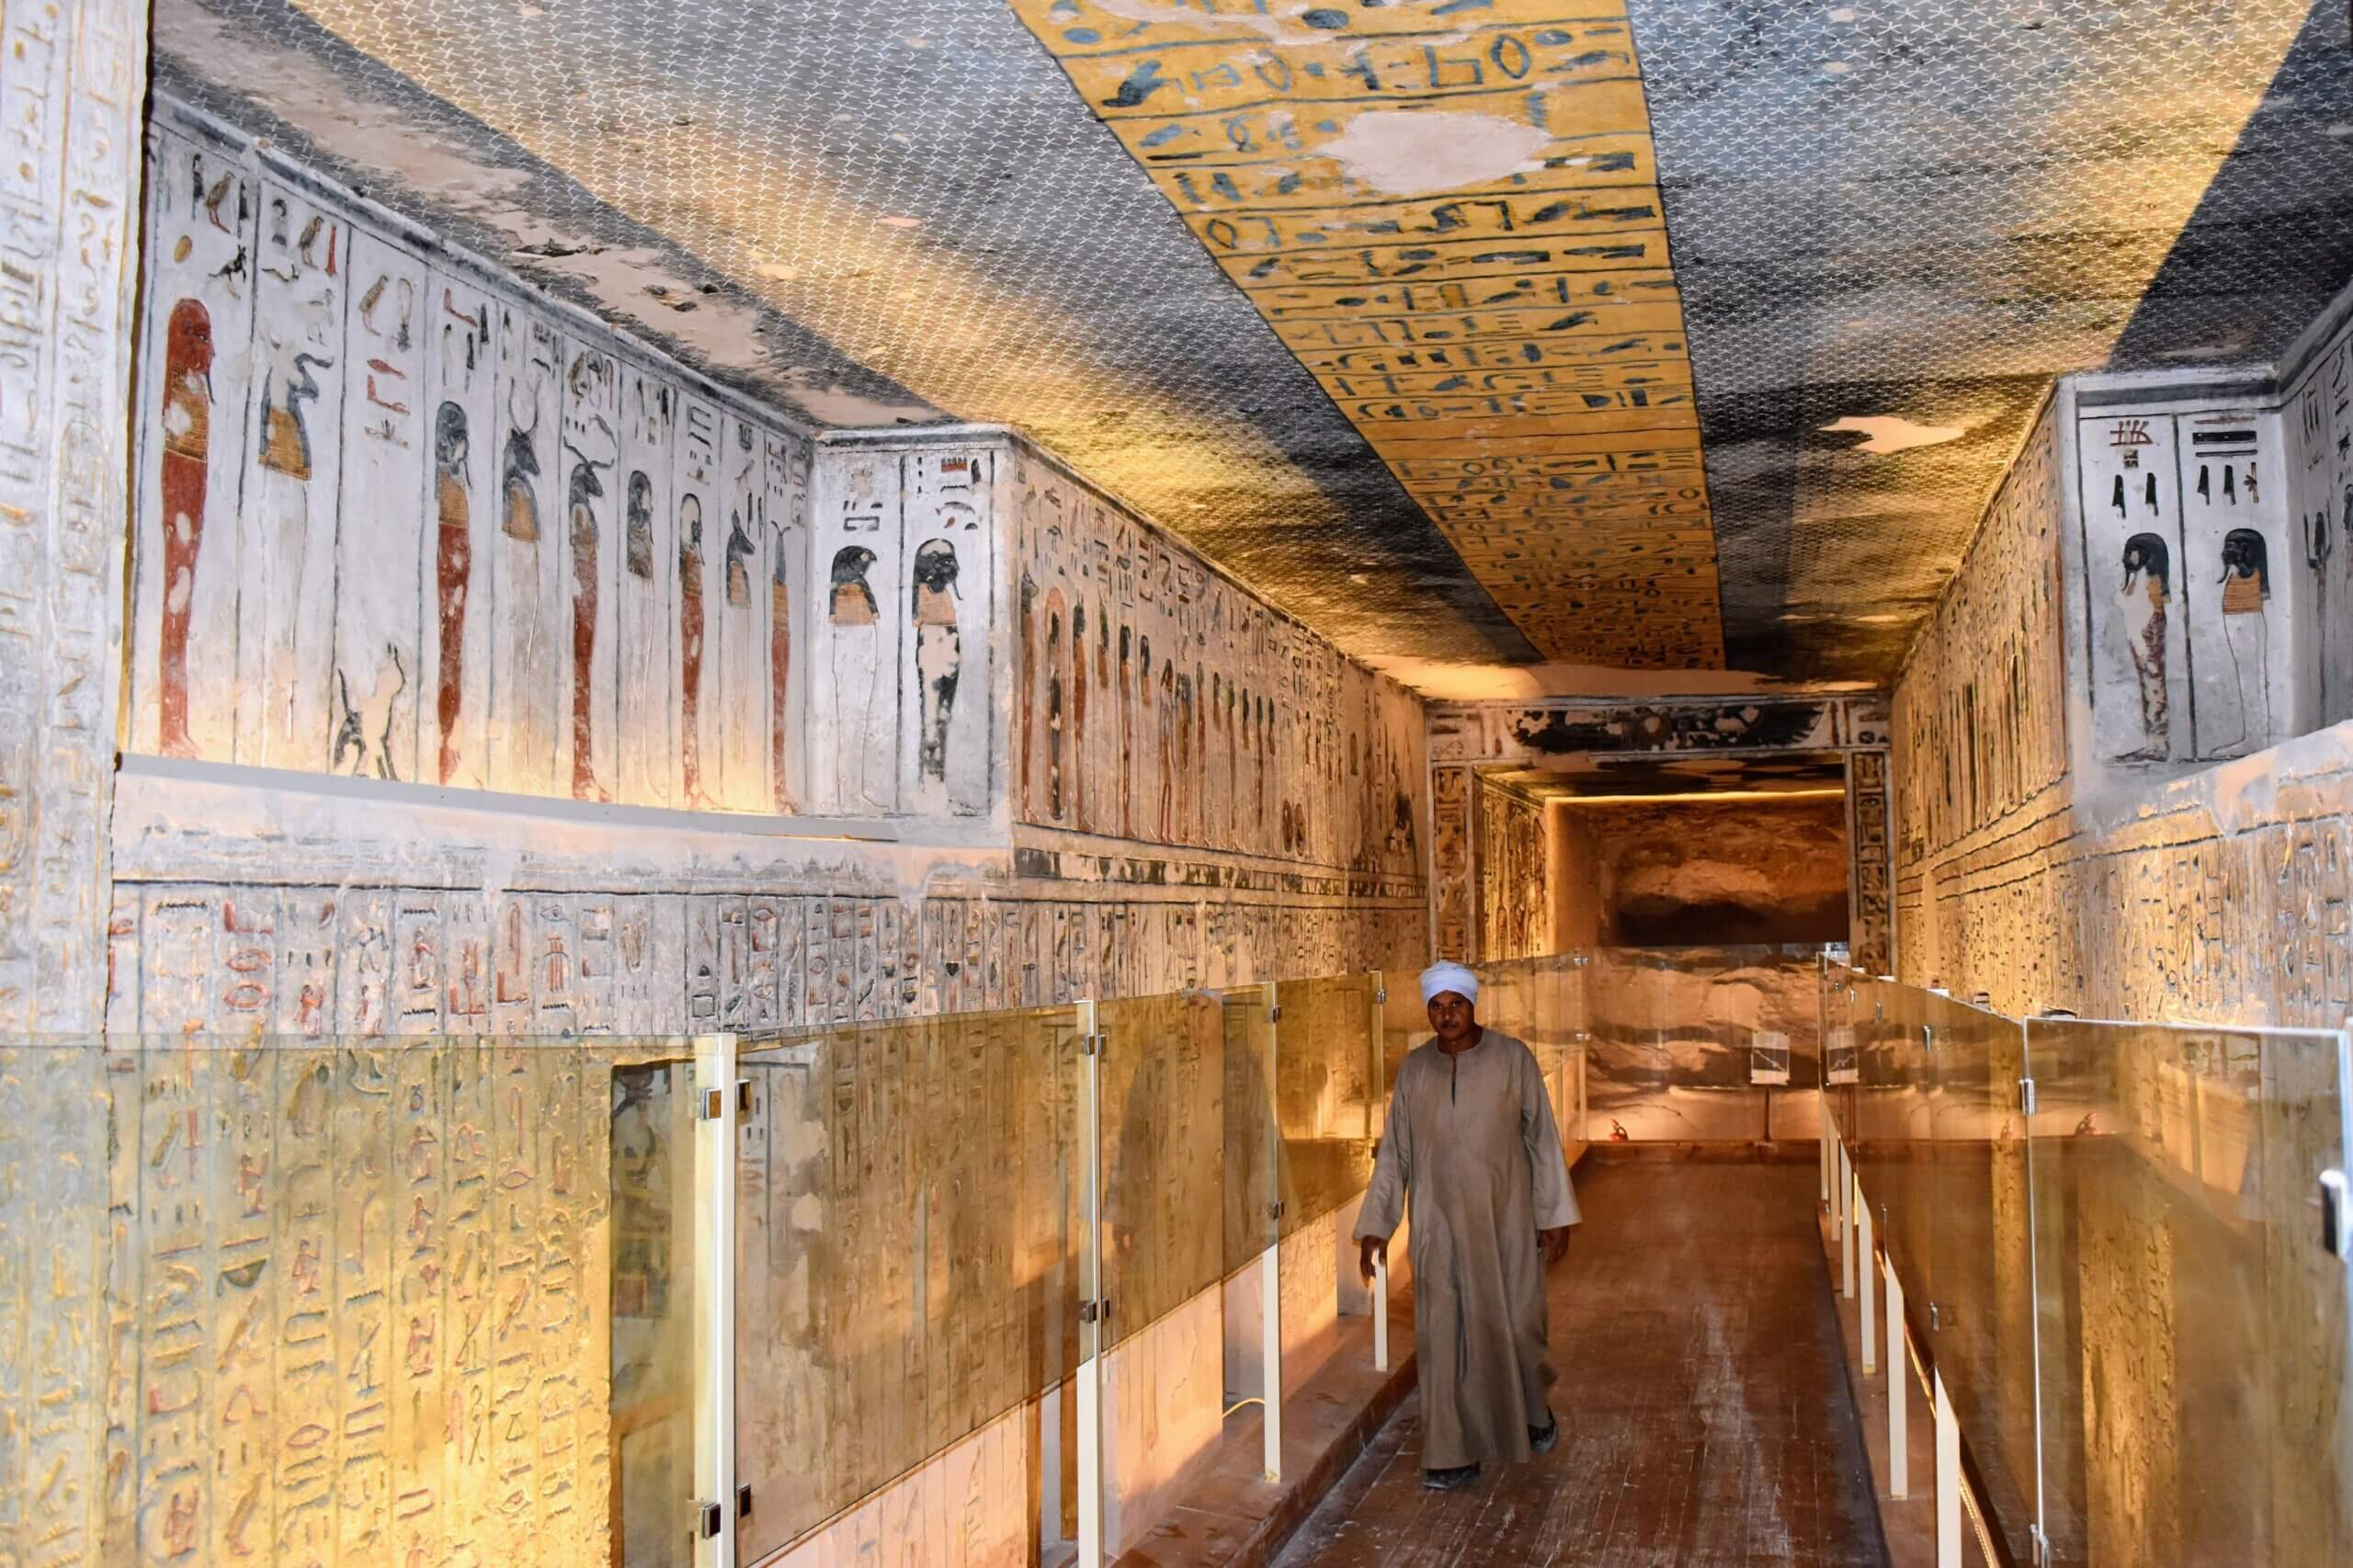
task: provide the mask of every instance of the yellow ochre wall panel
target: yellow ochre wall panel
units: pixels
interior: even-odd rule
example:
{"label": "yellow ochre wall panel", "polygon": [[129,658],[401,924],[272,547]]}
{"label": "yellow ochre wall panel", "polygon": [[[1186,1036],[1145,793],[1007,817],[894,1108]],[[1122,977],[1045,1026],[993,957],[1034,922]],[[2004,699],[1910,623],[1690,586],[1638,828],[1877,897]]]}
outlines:
{"label": "yellow ochre wall panel", "polygon": [[1670,267],[1643,85],[1622,0],[1415,0],[1372,7],[1301,0],[1009,0],[1103,120],[1534,644],[1552,660],[1636,667],[1722,667],[1723,657],[1715,551],[1679,298]]}

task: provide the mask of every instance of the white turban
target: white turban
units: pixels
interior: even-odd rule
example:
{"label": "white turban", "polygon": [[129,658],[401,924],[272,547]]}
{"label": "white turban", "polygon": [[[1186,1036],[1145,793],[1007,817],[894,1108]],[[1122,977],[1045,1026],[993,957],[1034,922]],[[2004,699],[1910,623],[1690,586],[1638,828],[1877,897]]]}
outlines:
{"label": "white turban", "polygon": [[1461,964],[1450,961],[1440,961],[1423,971],[1420,980],[1421,994],[1426,1006],[1440,992],[1453,992],[1475,1005],[1480,990],[1480,983],[1475,973]]}

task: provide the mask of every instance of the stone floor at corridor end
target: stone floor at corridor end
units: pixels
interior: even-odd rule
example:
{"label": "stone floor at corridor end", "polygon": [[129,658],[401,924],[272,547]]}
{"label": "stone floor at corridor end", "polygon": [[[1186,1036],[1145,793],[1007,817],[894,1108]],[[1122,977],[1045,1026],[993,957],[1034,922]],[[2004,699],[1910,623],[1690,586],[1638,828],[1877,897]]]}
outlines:
{"label": "stone floor at corridor end", "polygon": [[1586,1220],[1551,1287],[1551,1336],[1560,1378],[1552,1395],[1563,1438],[1552,1453],[1524,1466],[1491,1466],[1472,1490],[1431,1494],[1419,1485],[1419,1395],[1409,1399],[1278,1560],[1283,1568],[1368,1568],[1371,1565],[1573,1564],[1616,1568],[1884,1568],[1886,1554],[1849,1390],[1814,1215],[1819,1178],[1813,1164],[1720,1164],[1600,1158],[1581,1165],[1576,1186]]}

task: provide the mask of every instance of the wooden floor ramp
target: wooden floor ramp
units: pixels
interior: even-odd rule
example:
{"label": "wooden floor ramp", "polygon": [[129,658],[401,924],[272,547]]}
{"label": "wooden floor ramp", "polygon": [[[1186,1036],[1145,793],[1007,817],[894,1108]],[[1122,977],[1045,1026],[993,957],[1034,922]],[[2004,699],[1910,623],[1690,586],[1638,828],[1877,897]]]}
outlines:
{"label": "wooden floor ramp", "polygon": [[[1889,1561],[1818,1235],[1816,1170],[1784,1161],[1618,1159],[1599,1146],[1577,1176],[1586,1222],[1551,1284],[1551,1340],[1560,1376],[1552,1400],[1563,1436],[1554,1451],[1527,1465],[1493,1467],[1472,1489],[1438,1494],[1419,1485],[1419,1399],[1409,1395],[1279,1556],[1286,1568],[1439,1568],[1451,1564],[1598,1565],[1602,1568],[1885,1568]],[[1201,1556],[1131,1555],[1131,1561],[1158,1564],[1264,1561],[1205,1550]]]}

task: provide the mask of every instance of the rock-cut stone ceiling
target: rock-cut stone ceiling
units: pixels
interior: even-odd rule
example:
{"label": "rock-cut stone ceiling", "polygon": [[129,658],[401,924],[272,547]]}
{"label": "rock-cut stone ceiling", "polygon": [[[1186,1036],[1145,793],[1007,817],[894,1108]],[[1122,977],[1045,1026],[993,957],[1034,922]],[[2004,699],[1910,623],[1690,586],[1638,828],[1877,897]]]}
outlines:
{"label": "rock-cut stone ceiling", "polygon": [[706,369],[834,426],[968,419],[1013,425],[1197,545],[1349,652],[1441,694],[1610,679],[1573,668],[1699,673],[1642,679],[1883,679],[1966,544],[1982,504],[2053,374],[2268,359],[2353,272],[2353,70],[2342,3],[2042,0],[158,0],[159,79]]}

